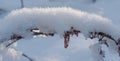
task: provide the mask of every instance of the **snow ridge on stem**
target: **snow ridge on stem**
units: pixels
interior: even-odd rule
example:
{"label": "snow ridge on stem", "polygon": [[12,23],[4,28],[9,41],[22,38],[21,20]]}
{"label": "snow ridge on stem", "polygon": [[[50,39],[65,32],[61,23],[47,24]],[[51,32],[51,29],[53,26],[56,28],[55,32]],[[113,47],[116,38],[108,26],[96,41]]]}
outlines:
{"label": "snow ridge on stem", "polygon": [[[108,19],[95,14],[85,12],[77,10],[70,8],[63,7],[61,8],[30,8],[24,8],[19,10],[15,10],[10,13],[10,14],[6,16],[2,23],[1,25],[0,23],[0,44],[4,42],[5,41],[10,41],[10,43],[6,44],[6,47],[8,47],[15,42],[16,42],[20,39],[26,38],[30,38],[37,35],[52,36],[54,36],[54,34],[62,35],[64,39],[64,47],[67,48],[69,44],[69,40],[71,36],[72,35],[76,35],[77,37],[79,33],[83,33],[86,38],[92,38],[90,39],[97,38],[98,38],[100,43],[101,44],[105,44],[108,48],[110,44],[110,43],[106,42],[109,41],[107,38],[115,42],[115,46],[118,46],[118,50],[117,51],[120,55],[120,46],[119,48],[120,43],[119,42],[120,32],[119,28],[118,28],[113,24],[112,24],[111,20]],[[98,52],[98,54],[103,57],[104,57],[103,51],[100,48]],[[105,38],[107,39],[104,39]]]}

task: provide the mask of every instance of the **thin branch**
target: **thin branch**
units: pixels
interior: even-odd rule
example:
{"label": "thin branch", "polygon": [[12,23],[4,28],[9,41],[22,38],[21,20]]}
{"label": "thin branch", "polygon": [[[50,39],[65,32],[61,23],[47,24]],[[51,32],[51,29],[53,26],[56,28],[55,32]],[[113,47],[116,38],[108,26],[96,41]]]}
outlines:
{"label": "thin branch", "polygon": [[19,0],[21,1],[21,8],[24,8],[24,4],[23,0]]}
{"label": "thin branch", "polygon": [[11,40],[13,41],[5,46],[8,47],[14,43],[20,40]]}
{"label": "thin branch", "polygon": [[21,55],[26,58],[30,61],[35,61],[33,59],[24,53]]}
{"label": "thin branch", "polygon": [[10,43],[5,46],[8,47],[14,43],[18,41],[23,38],[23,37],[19,35],[13,34],[10,39],[11,39],[12,43],[11,41]]}
{"label": "thin branch", "polygon": [[[22,52],[21,56],[22,56],[26,58],[30,61],[35,61],[33,59],[24,53]],[[13,48],[11,49],[15,49],[13,50],[18,51],[17,49]]]}
{"label": "thin branch", "polygon": [[118,44],[118,42],[110,35],[102,32],[98,32],[98,35],[100,35],[108,38],[112,40],[116,43],[117,46]]}

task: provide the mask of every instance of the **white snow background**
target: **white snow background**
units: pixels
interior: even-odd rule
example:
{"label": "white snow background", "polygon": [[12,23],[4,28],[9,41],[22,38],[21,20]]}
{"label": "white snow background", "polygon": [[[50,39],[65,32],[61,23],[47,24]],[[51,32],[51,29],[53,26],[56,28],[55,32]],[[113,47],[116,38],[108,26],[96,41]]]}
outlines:
{"label": "white snow background", "polygon": [[[120,8],[118,7],[120,2],[119,0],[114,0],[116,1],[110,0],[97,0],[97,2],[95,3],[93,3],[89,0],[75,0],[77,1],[69,0],[70,1],[64,0],[44,0],[24,0],[25,7],[28,7],[21,10],[17,10],[15,9],[20,9],[20,1],[16,0],[0,0],[0,8],[6,10],[6,13],[1,14],[0,17],[1,15],[0,29],[4,29],[2,34],[9,36],[6,32],[10,33],[11,31],[8,30],[12,29],[10,30],[14,29],[18,30],[16,27],[15,23],[17,23],[17,21],[22,21],[20,20],[24,21],[24,19],[34,19],[34,15],[33,17],[29,17],[33,14],[37,14],[37,9],[39,13],[39,9],[33,7],[43,8],[47,7],[46,11],[50,11],[48,7],[59,7],[59,9],[62,11],[68,10],[68,14],[69,13],[71,13],[71,11],[74,12],[73,8],[78,10],[82,10],[81,14],[82,13],[90,12],[90,14],[87,13],[89,16],[94,18],[97,16],[96,20],[100,15],[103,16],[99,18],[98,21],[102,18],[103,19],[102,17],[106,17],[105,21],[107,21],[107,25],[108,24],[112,25],[114,29],[114,25],[119,27],[120,20],[120,13],[119,15]],[[14,44],[14,48],[15,48],[21,52],[16,52],[11,48],[12,49],[8,49],[8,54],[3,52],[7,52],[7,50],[2,50],[5,48],[1,46],[0,50],[0,54],[3,56],[0,56],[0,61],[27,61],[27,59],[23,57],[19,56],[20,54],[22,52],[26,53],[28,55],[33,58],[37,61],[93,61],[92,55],[89,46],[95,43],[96,42],[95,40],[91,40],[89,39],[85,40],[85,37],[81,34],[78,38],[74,36],[71,38],[70,42],[70,46],[66,49],[63,48],[63,41],[64,39],[58,35],[56,35],[53,37],[48,37],[46,38],[42,37],[31,39],[23,39],[18,42],[19,43]],[[103,48],[107,51],[106,53],[107,55],[105,59],[107,61],[119,61],[120,59],[115,52],[111,54],[107,48]],[[107,33],[114,34],[115,34],[115,37],[119,35],[115,32],[111,32],[113,31],[117,31],[116,28]],[[104,30],[107,26],[109,30],[110,28],[109,29],[109,25],[104,27],[104,25],[102,25],[101,28],[104,32]],[[54,11],[57,11],[53,9],[54,13],[51,14],[60,14],[56,12]],[[6,17],[6,14],[10,13],[11,11],[13,12]],[[79,17],[79,13],[75,11],[77,13],[75,15]],[[27,8],[33,8],[31,11]],[[59,34],[64,31],[62,29]],[[22,23],[23,22],[19,22],[20,26]],[[70,8],[66,8],[64,7],[72,7]],[[65,29],[69,29],[69,27],[65,28]],[[69,14],[71,19],[71,14]],[[28,16],[28,18],[24,17],[26,16]],[[5,25],[6,27],[4,28],[3,26]],[[99,25],[99,22],[96,24]],[[47,12],[45,11],[43,10],[43,12]],[[40,14],[40,16],[44,16],[42,15]],[[15,19],[15,22],[14,20],[13,20],[11,19]],[[6,34],[6,35],[3,33],[5,32]],[[61,7],[63,7],[65,8],[61,8],[60,8]],[[19,20],[16,21],[16,19],[17,19]],[[82,12],[84,11],[86,11],[86,12]],[[65,12],[60,13],[61,14]],[[95,15],[95,14],[99,14],[97,15]],[[19,16],[20,14],[21,16],[21,17]],[[59,15],[56,16],[59,17]],[[68,22],[67,20],[66,24]],[[30,16],[27,15],[29,14]],[[6,18],[5,20],[4,17]],[[10,26],[12,27],[7,27]],[[12,54],[13,56],[10,55]],[[22,14],[23,12],[24,14]],[[91,13],[95,13],[93,14]],[[25,16],[23,15],[25,14]],[[39,14],[37,15],[39,16]],[[41,17],[37,17],[39,18]],[[63,21],[62,19],[61,21]],[[53,28],[55,28],[54,26]],[[91,30],[90,28],[89,30]],[[106,30],[105,32],[107,32]],[[18,55],[16,55],[17,53]],[[13,10],[15,11],[12,11]],[[53,17],[54,19],[54,16]],[[8,23],[5,23],[6,22]],[[69,11],[70,10],[70,12]]]}

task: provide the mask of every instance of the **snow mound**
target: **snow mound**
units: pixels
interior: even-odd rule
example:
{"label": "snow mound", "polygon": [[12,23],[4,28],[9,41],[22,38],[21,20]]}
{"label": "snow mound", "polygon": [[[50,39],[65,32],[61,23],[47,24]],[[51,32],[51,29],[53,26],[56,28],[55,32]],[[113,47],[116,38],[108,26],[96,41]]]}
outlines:
{"label": "snow mound", "polygon": [[25,38],[26,37],[30,37],[34,34],[33,33],[29,31],[29,30],[33,28],[37,28],[40,29],[41,32],[48,33],[55,33],[61,35],[63,35],[65,31],[71,30],[69,29],[72,27],[73,27],[78,30],[79,30],[87,37],[88,37],[89,32],[93,32],[95,31],[99,32],[103,32],[111,35],[116,38],[119,38],[119,32],[116,26],[113,25],[115,24],[112,24],[111,20],[108,19],[95,14],[93,14],[70,8],[63,7],[61,8],[24,8],[19,10],[15,10],[13,11],[8,15],[7,15],[0,25],[0,39],[5,40],[9,39],[12,34],[16,34],[21,35]]}

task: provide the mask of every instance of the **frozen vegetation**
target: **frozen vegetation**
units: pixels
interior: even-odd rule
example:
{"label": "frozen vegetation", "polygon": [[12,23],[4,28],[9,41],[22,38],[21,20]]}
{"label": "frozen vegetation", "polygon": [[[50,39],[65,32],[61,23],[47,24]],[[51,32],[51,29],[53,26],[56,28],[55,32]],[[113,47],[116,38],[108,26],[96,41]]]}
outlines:
{"label": "frozen vegetation", "polygon": [[[18,47],[21,48],[30,44],[33,43],[33,45],[38,47],[39,43],[35,42],[28,41],[28,42],[25,46],[24,43],[28,40],[34,40],[35,36],[37,40],[45,40],[47,39],[38,38],[41,36],[46,38],[47,36],[49,41],[52,38],[48,36],[54,36],[55,40],[53,40],[53,43],[62,41],[60,40],[62,39],[64,42],[64,44],[59,45],[52,45],[57,47],[50,48],[45,46],[48,46],[51,43],[47,43],[48,45],[39,45],[44,47],[39,47],[42,48],[48,48],[48,52],[46,49],[41,49],[49,54],[51,53],[52,55],[52,52],[49,52],[49,50],[52,51],[55,49],[62,51],[61,50],[65,51],[62,49],[60,50],[60,47],[58,47],[62,45],[66,48],[71,44],[76,42],[74,38],[76,38],[74,35],[80,38],[83,38],[79,40],[84,40],[84,46],[80,47],[83,48],[88,48],[88,51],[91,50],[92,55],[94,59],[94,61],[111,61],[110,56],[110,54],[117,58],[112,60],[112,61],[117,60],[115,61],[119,61],[120,51],[120,35],[119,22],[114,15],[116,14],[114,12],[113,15],[109,15],[111,11],[112,10],[109,11],[110,8],[107,9],[105,5],[101,8],[100,4],[104,4],[102,3],[105,2],[107,3],[107,1],[97,0],[90,0],[92,1],[86,0],[80,0],[82,1],[76,0],[77,1],[69,0],[71,1],[64,0],[58,1],[60,0],[47,0],[43,1],[41,0],[37,2],[35,1],[30,0],[29,2],[25,0],[24,1],[24,6],[25,8],[20,9],[19,5],[11,4],[5,5],[7,4],[7,0],[5,1],[0,0],[2,2],[0,8],[0,18],[1,16],[0,23],[0,61],[5,61],[9,60],[10,57],[15,58],[16,58],[21,61],[25,59],[20,59],[20,56],[22,56],[26,58],[31,61],[55,61],[78,60],[79,57],[78,56],[76,60],[75,57],[70,58],[63,56],[66,54],[61,54],[60,57],[57,55],[59,57],[54,57],[54,53],[52,56],[45,58],[43,56],[45,55],[42,55],[42,51],[39,53],[41,53],[41,57],[43,57],[43,59],[36,59],[31,57],[33,57],[32,55],[36,54],[38,53],[34,53],[30,56],[23,52],[23,51],[27,51],[27,48],[24,48],[22,52],[21,50],[20,52],[18,48],[17,50],[17,43],[14,42],[22,43],[20,42],[24,41],[23,42],[20,47],[18,43]],[[117,3],[117,1],[112,2],[111,0],[110,0],[108,6],[110,3],[114,3],[114,7],[115,5],[116,7],[115,3]],[[73,47],[70,49],[69,47],[68,50],[71,51],[69,50],[75,51]],[[13,2],[11,3],[17,2],[17,4],[21,4],[16,0]],[[69,55],[73,52],[69,52],[68,56]],[[90,40],[93,40],[91,44]],[[16,59],[11,60],[14,61],[16,61]],[[42,43],[42,41],[39,42]],[[38,50],[42,50],[40,49],[38,49]],[[62,59],[59,58],[62,57]],[[108,10],[103,10],[106,9]],[[59,38],[60,37],[61,37],[63,38]],[[56,41],[59,40],[61,41]],[[71,41],[73,40],[74,42]],[[10,7],[11,5],[11,9]]]}

